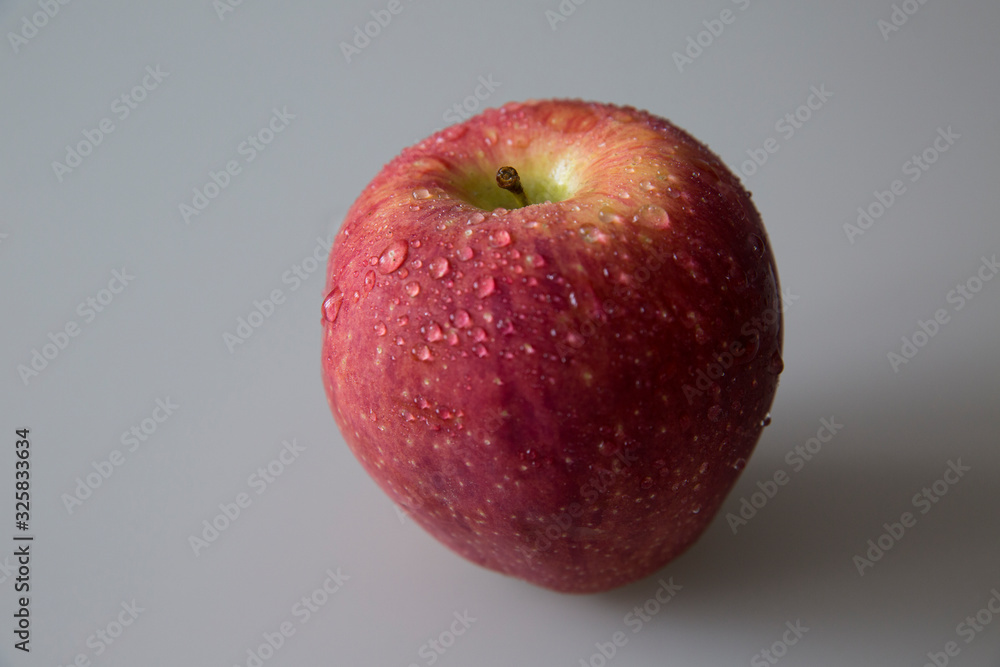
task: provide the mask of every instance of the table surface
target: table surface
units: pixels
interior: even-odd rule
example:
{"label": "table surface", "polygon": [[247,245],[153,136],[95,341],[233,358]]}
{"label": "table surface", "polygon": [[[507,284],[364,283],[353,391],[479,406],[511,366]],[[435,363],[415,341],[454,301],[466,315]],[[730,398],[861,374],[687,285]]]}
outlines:
{"label": "table surface", "polygon": [[[997,109],[1000,102],[1000,4],[986,0],[808,3],[725,0],[669,3],[549,0],[531,4],[447,1],[100,3],[19,0],[0,4],[0,117],[0,300],[3,373],[0,379],[0,498],[7,498],[0,534],[0,665],[479,665],[922,665],[934,659],[965,667],[1000,665],[1000,550],[998,473],[1000,280],[991,281],[1000,249]],[[481,569],[452,554],[396,510],[347,450],[329,412],[319,376],[321,268],[317,268],[354,197],[397,151],[480,107],[546,97],[575,97],[647,108],[693,133],[740,173],[765,221],[785,292],[785,366],[768,429],[723,509],[695,547],[652,577],[603,595],[563,596]],[[31,445],[31,653],[14,648],[15,571],[13,502],[15,429],[26,427]],[[725,517],[781,470],[789,481],[735,532]],[[238,321],[277,289],[283,298],[246,340],[232,342]],[[815,436],[824,419],[843,426],[801,466],[785,457]],[[195,549],[190,541],[213,519],[225,529]],[[662,580],[680,587],[667,605],[652,604]],[[216,516],[242,494],[249,500],[228,524]],[[281,129],[256,148],[246,139],[268,126]],[[626,617],[636,606],[656,611],[638,626]],[[285,451],[277,477],[258,474]]]}

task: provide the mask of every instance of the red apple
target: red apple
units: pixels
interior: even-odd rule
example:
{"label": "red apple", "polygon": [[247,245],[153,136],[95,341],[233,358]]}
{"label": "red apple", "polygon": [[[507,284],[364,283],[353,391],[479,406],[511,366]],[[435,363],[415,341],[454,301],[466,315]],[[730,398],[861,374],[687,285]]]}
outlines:
{"label": "red apple", "polygon": [[687,549],[710,523],[759,439],[782,369],[778,277],[759,215],[737,178],[708,148],[666,120],[634,108],[556,99],[512,104],[492,109],[410,147],[383,168],[351,207],[330,253],[323,316],[322,374],[332,412],[350,449],[379,486],[433,536],[474,563],[557,591],[590,592],[610,589],[651,574]]}

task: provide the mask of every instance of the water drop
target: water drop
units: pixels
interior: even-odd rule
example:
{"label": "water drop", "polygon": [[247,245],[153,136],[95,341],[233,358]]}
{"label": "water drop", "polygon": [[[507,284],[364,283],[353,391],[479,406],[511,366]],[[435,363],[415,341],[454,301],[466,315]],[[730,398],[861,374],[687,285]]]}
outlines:
{"label": "water drop", "polygon": [[429,342],[436,342],[442,340],[443,336],[442,328],[436,322],[432,322],[427,328],[426,339]]}
{"label": "water drop", "polygon": [[402,346],[406,343],[402,336],[397,336],[396,343],[397,346]]}
{"label": "water drop", "polygon": [[653,481],[652,477],[647,476],[642,480],[640,485],[642,489],[648,489],[653,486]]}
{"label": "water drop", "polygon": [[766,427],[770,425],[772,421],[772,419],[770,415],[770,413],[767,413],[764,418],[761,422],[761,427]]}
{"label": "water drop", "polygon": [[370,270],[366,274],[364,280],[364,286],[366,291],[370,291],[374,287],[375,281],[376,276],[374,271]]}
{"label": "water drop", "polygon": [[429,263],[428,268],[431,276],[436,279],[440,279],[449,273],[450,269],[450,263],[445,257],[437,257]]}
{"label": "water drop", "polygon": [[579,232],[587,242],[597,242],[606,243],[609,236],[593,225],[584,225],[579,228]]}
{"label": "water drop", "polygon": [[387,331],[386,325],[381,321],[374,324],[373,328],[377,336],[381,337],[385,335]]}
{"label": "water drop", "polygon": [[406,293],[411,297],[415,297],[419,295],[421,289],[419,283],[414,281],[406,284],[405,289]]}
{"label": "water drop", "polygon": [[482,358],[488,355],[488,349],[481,343],[474,346],[473,351],[477,356],[477,357]]}
{"label": "water drop", "polygon": [[478,281],[478,283],[475,288],[476,294],[480,298],[484,298],[492,294],[495,290],[495,279],[491,276],[486,276]]}
{"label": "water drop", "polygon": [[784,365],[780,352],[776,351],[773,354],[769,362],[768,369],[769,372],[775,375],[779,374],[783,371]]}
{"label": "water drop", "polygon": [[472,330],[473,340],[476,342],[484,342],[487,340],[488,336],[485,330],[481,327],[477,327]]}
{"label": "water drop", "polygon": [[763,240],[759,236],[755,234],[751,234],[749,238],[750,245],[753,252],[756,257],[760,257],[764,255],[765,247]]}
{"label": "water drop", "polygon": [[466,134],[467,130],[467,126],[463,123],[458,125],[454,125],[449,127],[444,130],[443,135],[447,140],[455,140],[460,138]]}
{"label": "water drop", "polygon": [[429,361],[433,358],[430,350],[427,345],[422,345],[419,349],[416,354],[417,358],[422,361]]}
{"label": "water drop", "polygon": [[578,349],[584,347],[585,342],[583,337],[579,334],[571,330],[566,337],[567,342],[570,346]]}
{"label": "water drop", "polygon": [[344,296],[339,287],[335,287],[327,296],[323,303],[323,315],[325,320],[332,324],[337,320],[342,304]]}
{"label": "water drop", "polygon": [[470,314],[465,309],[459,309],[454,315],[454,323],[459,328],[468,328],[473,323]]}
{"label": "water drop", "polygon": [[447,338],[446,337],[447,343],[451,346],[455,346],[459,344],[459,339],[457,334],[454,330],[448,331]]}
{"label": "water drop", "polygon": [[395,239],[383,250],[378,261],[378,269],[381,274],[389,274],[397,270],[403,263],[407,256],[408,250],[408,246],[405,240]]}
{"label": "water drop", "polygon": [[398,326],[403,327],[409,323],[409,319],[408,315],[404,315],[398,316],[396,321]]}
{"label": "water drop", "polygon": [[483,213],[477,212],[470,216],[467,222],[468,224],[473,225],[479,224],[485,221],[486,217]]}
{"label": "water drop", "polygon": [[731,467],[735,470],[739,471],[743,469],[748,461],[744,458],[739,458],[733,463]]}
{"label": "water drop", "polygon": [[508,246],[511,242],[511,235],[505,230],[498,230],[490,235],[489,240],[490,245],[494,247],[503,247]]}
{"label": "water drop", "polygon": [[667,196],[673,199],[677,199],[681,197],[681,192],[672,187],[668,186],[666,190]]}
{"label": "water drop", "polygon": [[431,194],[427,188],[420,188],[413,191],[412,194],[413,199],[417,200],[421,200],[430,198]]}
{"label": "water drop", "polygon": [[669,216],[663,208],[654,204],[649,204],[641,206],[636,216],[636,221],[651,227],[663,229],[670,226],[670,221]]}
{"label": "water drop", "polygon": [[599,211],[598,216],[601,221],[605,223],[620,223],[624,222],[624,218],[610,209],[605,207]]}
{"label": "water drop", "polygon": [[644,180],[639,183],[639,187],[647,191],[651,191],[655,189],[655,185],[649,180]]}

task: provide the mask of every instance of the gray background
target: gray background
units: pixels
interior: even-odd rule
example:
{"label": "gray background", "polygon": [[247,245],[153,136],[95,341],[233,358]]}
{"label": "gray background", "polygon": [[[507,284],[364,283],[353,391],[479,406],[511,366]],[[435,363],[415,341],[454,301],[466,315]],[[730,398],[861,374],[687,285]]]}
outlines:
{"label": "gray background", "polygon": [[[600,665],[595,645],[626,629],[628,640],[608,665],[748,665],[797,621],[810,629],[779,661],[784,665],[921,665],[952,640],[961,648],[952,665],[1000,665],[1000,616],[967,644],[956,626],[984,607],[1000,581],[1000,523],[997,516],[1000,280],[992,280],[959,311],[946,297],[1000,250],[997,124],[1000,5],[987,1],[928,1],[885,39],[877,23],[893,14],[891,2],[563,2],[566,20],[550,24],[558,0],[530,4],[410,0],[350,63],[340,48],[389,2],[244,2],[223,16],[206,0],[195,3],[69,2],[16,49],[11,40],[40,9],[38,2],[0,2],[0,286],[2,370],[0,377],[0,565],[0,665],[68,665],[81,653],[95,665],[247,665],[247,653],[288,620],[297,630],[265,665],[427,665],[420,648],[465,611],[476,620],[435,663],[443,665]],[[452,105],[497,106],[511,99],[577,97],[647,108],[692,132],[736,169],[771,136],[780,148],[745,181],[766,223],[787,298],[785,364],[770,426],[719,516],[695,548],[653,577],[607,594],[567,597],[494,574],[459,559],[398,513],[348,452],[329,412],[319,376],[321,267],[294,289],[282,276],[325,248],[357,193],[396,152],[440,127]],[[14,428],[30,427],[33,452],[32,653],[13,651],[11,558]],[[735,535],[724,517],[781,469],[791,480]],[[917,523],[861,577],[853,559],[907,510]],[[188,540],[242,491],[253,503],[197,557]],[[188,225],[178,208],[233,158],[242,170]],[[843,228],[898,178],[907,191],[853,244]],[[942,307],[951,317],[910,362],[894,370],[887,357]],[[223,336],[276,288],[285,298],[250,338],[230,351]],[[683,589],[637,633],[622,625],[625,614],[654,596],[662,576]],[[915,183],[902,165],[950,126],[960,137]],[[71,321],[81,330],[38,375],[23,381],[18,369]],[[106,117],[115,127],[77,168],[59,178],[52,167]],[[252,163],[238,152],[240,142],[267,125],[275,107],[295,116]],[[831,416],[844,427],[798,472],[784,460]],[[971,469],[924,515],[911,500],[958,460]],[[259,496],[247,479],[293,439],[304,449]],[[112,111],[116,98],[142,82],[147,65],[170,74],[123,120]],[[291,610],[323,583],[327,568],[350,577],[305,624]],[[125,460],[71,513],[63,500],[117,448]],[[121,444],[122,434],[152,416],[158,398],[179,406],[134,453]],[[681,72],[673,59],[726,8],[734,20]],[[91,637],[133,600],[144,611],[100,656]],[[833,95],[787,140],[775,124],[806,101],[813,85]],[[90,322],[78,309],[123,269],[135,278]],[[498,84],[485,101],[473,98],[480,76]]]}

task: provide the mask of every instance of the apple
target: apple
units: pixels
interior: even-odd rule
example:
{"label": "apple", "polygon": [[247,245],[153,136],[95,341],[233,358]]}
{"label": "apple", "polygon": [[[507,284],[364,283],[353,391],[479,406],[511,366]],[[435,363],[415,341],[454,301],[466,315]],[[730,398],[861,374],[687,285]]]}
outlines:
{"label": "apple", "polygon": [[554,590],[580,593],[606,590],[648,576],[685,551],[707,527],[739,475],[761,434],[783,368],[780,300],[774,260],[758,213],[738,179],[709,149],[668,121],[633,108],[568,99],[506,104],[439,132],[402,152],[383,168],[351,207],[330,251],[323,311],[322,376],[332,413],[349,448],[375,482],[437,540],[481,566]]}

